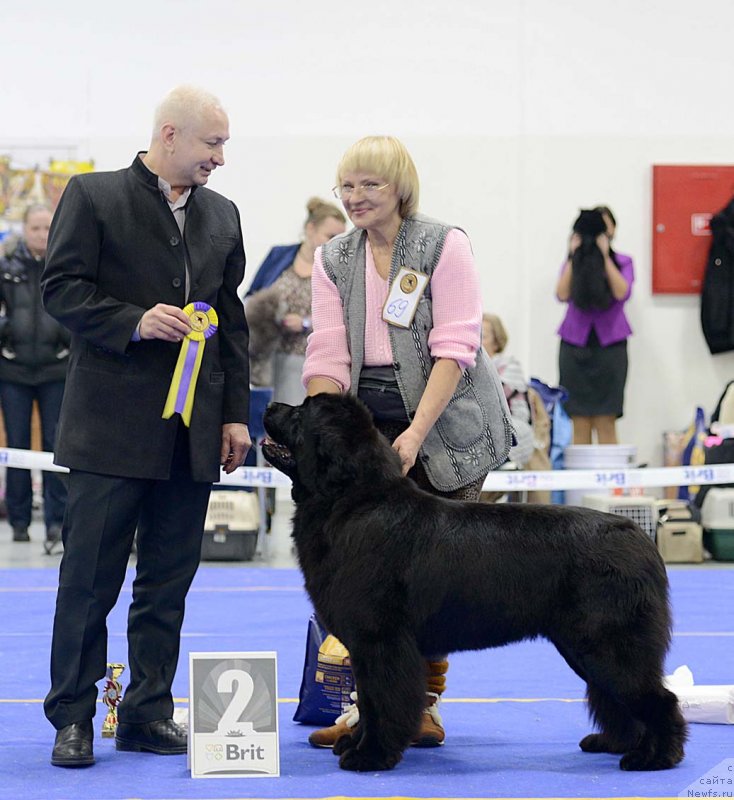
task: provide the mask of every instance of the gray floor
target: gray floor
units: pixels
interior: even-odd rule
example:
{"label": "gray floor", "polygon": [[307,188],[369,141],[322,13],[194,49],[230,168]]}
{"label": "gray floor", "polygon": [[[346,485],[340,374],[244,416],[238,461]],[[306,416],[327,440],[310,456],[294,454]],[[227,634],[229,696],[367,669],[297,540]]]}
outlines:
{"label": "gray floor", "polygon": [[[30,542],[12,542],[12,531],[6,519],[1,519],[0,524],[0,569],[7,568],[48,568],[57,571],[61,560],[63,549],[60,543],[55,545],[51,553],[47,554],[44,549],[45,531],[45,525],[40,521],[34,520],[29,528]],[[284,567],[295,566],[295,560],[275,563],[266,560],[259,547],[253,559],[245,561],[206,561],[207,566],[214,566],[261,567],[265,566]],[[136,562],[133,554],[130,560],[131,566]]]}
{"label": "gray floor", "polygon": [[[46,568],[57,571],[62,553],[62,546],[57,544],[51,554],[46,554],[44,550],[45,527],[41,521],[34,520],[29,530],[31,542],[12,542],[12,530],[4,518],[0,523],[0,568]],[[223,561],[212,561],[206,562],[208,566],[249,566],[256,567],[271,566],[275,567],[296,566],[295,562],[281,561],[274,562],[264,557],[259,547],[253,560],[229,562]],[[734,569],[734,561],[727,562],[708,560],[701,564],[691,564],[669,565],[675,568],[702,569]],[[134,565],[134,555],[130,562]]]}
{"label": "gray floor", "polygon": [[34,519],[29,529],[31,542],[12,542],[12,531],[6,520],[0,520],[0,568],[19,568],[26,567],[30,568],[45,567],[57,570],[61,557],[62,551],[61,544],[57,545],[51,555],[46,554],[44,550],[45,528],[43,522]]}
{"label": "gray floor", "polygon": [[[37,497],[34,501],[32,522],[29,528],[30,542],[13,542],[12,537],[12,530],[6,518],[0,518],[0,568],[49,568],[57,572],[63,551],[61,543],[56,543],[50,554],[45,552],[45,529],[40,508],[40,501]],[[254,557],[248,560],[209,560],[205,562],[208,566],[264,567],[285,568],[297,567],[290,538],[290,522],[292,507],[289,498],[284,495],[276,505],[277,512],[274,518],[272,532],[261,531]],[[131,554],[130,564],[135,565],[135,555]]]}

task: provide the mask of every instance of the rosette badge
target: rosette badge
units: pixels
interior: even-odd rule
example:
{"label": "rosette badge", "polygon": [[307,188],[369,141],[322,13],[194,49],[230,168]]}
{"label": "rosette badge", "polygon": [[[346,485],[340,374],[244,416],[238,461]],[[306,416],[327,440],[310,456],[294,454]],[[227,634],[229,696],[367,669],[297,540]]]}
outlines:
{"label": "rosette badge", "polygon": [[170,418],[176,411],[180,414],[185,425],[189,426],[193,407],[196,384],[202,360],[205,343],[217,330],[218,318],[215,310],[204,302],[193,302],[182,308],[189,317],[190,324],[192,329],[183,340],[162,416],[165,419]]}

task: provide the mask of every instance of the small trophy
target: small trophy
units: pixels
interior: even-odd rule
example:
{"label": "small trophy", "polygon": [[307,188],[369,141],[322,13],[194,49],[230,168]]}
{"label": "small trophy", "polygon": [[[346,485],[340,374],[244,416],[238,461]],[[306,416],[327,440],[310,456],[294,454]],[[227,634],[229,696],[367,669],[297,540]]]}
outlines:
{"label": "small trophy", "polygon": [[118,679],[125,669],[125,665],[120,663],[107,663],[106,682],[104,686],[102,699],[104,704],[108,707],[108,711],[104,720],[101,733],[102,737],[109,738],[114,738],[118,723],[117,712],[117,708],[122,696],[122,686]]}

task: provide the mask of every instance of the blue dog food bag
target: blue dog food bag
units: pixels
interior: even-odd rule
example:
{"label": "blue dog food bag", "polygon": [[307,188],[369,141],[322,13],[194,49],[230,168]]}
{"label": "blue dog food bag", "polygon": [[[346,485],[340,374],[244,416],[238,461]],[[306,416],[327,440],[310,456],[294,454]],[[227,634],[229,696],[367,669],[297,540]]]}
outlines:
{"label": "blue dog food bag", "polygon": [[342,643],[335,637],[327,632],[313,613],[308,622],[307,642],[302,681],[299,693],[299,702],[293,718],[296,722],[325,726],[332,725],[351,702],[350,694],[354,689],[354,681],[348,652]]}

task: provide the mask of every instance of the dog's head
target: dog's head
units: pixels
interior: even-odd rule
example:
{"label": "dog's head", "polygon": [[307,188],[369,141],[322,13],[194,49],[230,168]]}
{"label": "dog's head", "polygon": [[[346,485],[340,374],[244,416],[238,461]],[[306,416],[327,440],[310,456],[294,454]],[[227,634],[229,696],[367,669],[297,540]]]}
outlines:
{"label": "dog's head", "polygon": [[268,436],[261,448],[268,462],[292,479],[294,501],[299,502],[311,496],[340,497],[349,486],[372,486],[388,478],[400,477],[401,473],[400,459],[374,425],[370,412],[362,402],[351,396],[324,393],[309,397],[299,407],[272,402],[265,411],[264,426]]}

